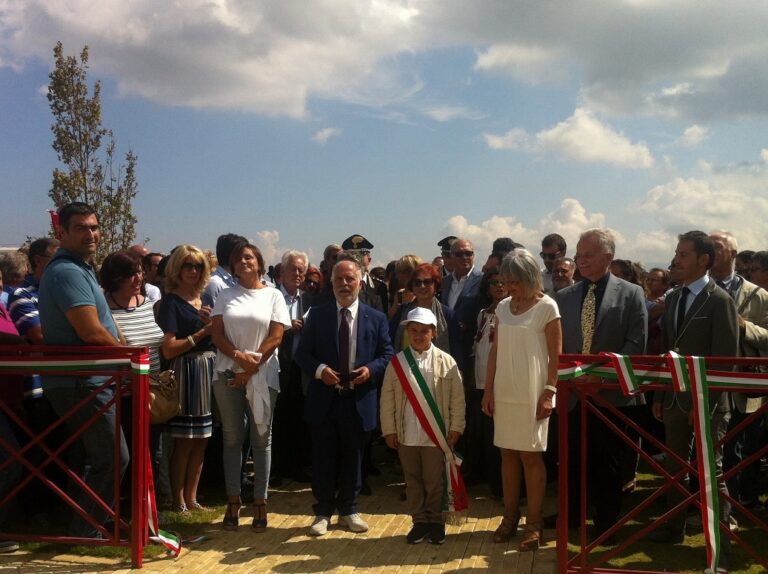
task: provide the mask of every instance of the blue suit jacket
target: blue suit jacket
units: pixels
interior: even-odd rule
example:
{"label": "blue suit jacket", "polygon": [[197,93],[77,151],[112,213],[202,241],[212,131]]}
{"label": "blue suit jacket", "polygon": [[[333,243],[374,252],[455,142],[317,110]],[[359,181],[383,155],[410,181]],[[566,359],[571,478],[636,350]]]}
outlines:
{"label": "blue suit jacket", "polygon": [[[481,303],[479,295],[480,285],[484,274],[475,267],[470,273],[453,308],[455,318],[460,327],[459,353],[454,356],[460,368],[466,377],[477,328],[477,317],[481,307]],[[442,303],[447,304],[451,287],[456,278],[451,272],[442,280],[441,297]]]}
{"label": "blue suit jacket", "polygon": [[[338,396],[338,391],[315,378],[315,373],[320,364],[325,364],[336,371],[340,370],[338,347],[338,331],[336,313],[336,303],[334,302],[314,307],[309,312],[295,356],[296,361],[310,378],[305,403],[305,420],[311,424],[324,423],[333,402]],[[378,400],[377,385],[393,355],[393,351],[388,332],[388,323],[385,314],[359,302],[358,315],[356,356],[354,366],[358,368],[364,366],[368,367],[371,377],[368,381],[355,387],[355,397],[358,414],[360,414],[363,430],[372,430],[377,425],[377,412]]]}

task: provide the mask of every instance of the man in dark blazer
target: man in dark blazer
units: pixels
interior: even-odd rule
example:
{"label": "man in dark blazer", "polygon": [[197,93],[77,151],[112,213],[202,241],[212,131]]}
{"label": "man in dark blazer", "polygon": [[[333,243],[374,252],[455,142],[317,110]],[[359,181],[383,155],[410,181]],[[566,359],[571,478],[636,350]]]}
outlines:
{"label": "man in dark blazer", "polygon": [[477,326],[477,317],[480,310],[479,305],[479,288],[483,276],[482,271],[476,268],[474,262],[475,255],[472,243],[468,239],[457,238],[451,244],[451,259],[453,263],[453,272],[443,278],[441,292],[441,302],[452,309],[461,329],[460,356],[454,356],[466,382],[470,370],[469,360],[471,355],[474,337]]}
{"label": "man in dark blazer", "polygon": [[[596,354],[602,352],[613,352],[628,355],[642,354],[645,348],[647,332],[647,313],[643,289],[610,274],[610,265],[615,253],[615,243],[611,233],[605,229],[591,229],[582,234],[577,244],[576,262],[583,280],[556,293],[563,331],[563,352],[573,354]],[[621,510],[623,442],[596,417],[588,413],[587,422],[588,455],[587,484],[589,499],[596,509],[594,524],[599,534],[617,522]],[[570,446],[569,465],[569,521],[573,527],[578,523],[579,514],[580,440],[580,409],[573,409],[576,401],[571,399],[569,427]],[[626,398],[619,390],[601,391],[601,396],[630,416],[633,405],[644,404],[643,396]],[[600,382],[599,377],[587,376],[588,382]],[[604,413],[610,418],[615,418],[605,409]],[[619,428],[625,425],[614,419]]]}
{"label": "man in dark blazer", "polygon": [[[691,231],[680,235],[670,271],[671,277],[680,287],[666,297],[666,307],[662,322],[663,350],[673,350],[682,355],[709,356],[736,356],[739,348],[739,324],[736,306],[732,298],[709,277],[708,271],[714,263],[715,249],[711,238],[702,231]],[[664,422],[667,446],[684,460],[691,461],[693,441],[693,425],[692,398],[690,392],[679,393],[668,391],[654,394],[653,415]],[[711,429],[715,442],[724,436],[730,416],[728,394],[712,392],[709,396],[711,410]],[[649,536],[652,541],[664,543],[682,543],[685,535],[685,511],[678,514]],[[680,468],[671,457],[665,457],[665,469],[674,475]],[[721,567],[728,558],[728,537],[722,536]],[[670,508],[683,499],[674,488],[667,497]],[[721,517],[727,522],[731,506],[721,497]],[[722,474],[722,448],[718,448],[715,455],[717,474]],[[727,493],[726,484],[720,483],[720,491]]]}
{"label": "man in dark blazer", "polygon": [[317,502],[314,506],[315,519],[308,533],[317,537],[326,533],[332,514],[339,512],[339,524],[354,532],[365,532],[369,528],[357,512],[357,498],[361,485],[361,464],[365,435],[377,425],[377,384],[393,354],[386,315],[358,301],[363,272],[355,261],[343,260],[335,264],[331,276],[335,298],[335,302],[311,308],[296,353],[296,361],[310,378],[305,405],[305,419],[310,426],[312,438],[312,489]]}

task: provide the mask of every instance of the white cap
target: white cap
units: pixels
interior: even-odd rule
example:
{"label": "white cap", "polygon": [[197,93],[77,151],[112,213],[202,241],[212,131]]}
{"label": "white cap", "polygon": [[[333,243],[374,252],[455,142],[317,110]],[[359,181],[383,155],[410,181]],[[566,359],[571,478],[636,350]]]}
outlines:
{"label": "white cap", "polygon": [[437,320],[433,312],[429,309],[421,307],[414,307],[408,314],[405,320],[401,321],[401,325],[406,325],[411,322],[414,322],[426,325],[430,325],[436,328],[437,326]]}

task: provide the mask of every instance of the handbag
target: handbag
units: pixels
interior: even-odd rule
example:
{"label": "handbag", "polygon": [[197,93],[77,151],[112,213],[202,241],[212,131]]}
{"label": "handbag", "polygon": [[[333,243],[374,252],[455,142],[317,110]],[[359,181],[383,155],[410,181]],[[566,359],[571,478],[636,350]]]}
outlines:
{"label": "handbag", "polygon": [[175,374],[173,370],[164,370],[157,374],[150,374],[149,404],[150,424],[162,424],[179,414],[181,409],[179,393],[179,385],[175,378]]}

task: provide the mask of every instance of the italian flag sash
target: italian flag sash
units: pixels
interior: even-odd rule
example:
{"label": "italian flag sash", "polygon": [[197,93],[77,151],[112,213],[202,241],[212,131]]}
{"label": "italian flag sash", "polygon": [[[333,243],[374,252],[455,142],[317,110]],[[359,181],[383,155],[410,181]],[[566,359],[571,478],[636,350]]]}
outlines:
{"label": "italian flag sash", "polygon": [[402,388],[422,427],[433,444],[443,451],[445,463],[444,480],[443,511],[448,522],[458,522],[459,514],[468,508],[468,497],[460,471],[461,459],[448,444],[446,427],[435,400],[419,369],[410,347],[394,356],[391,362]]}

